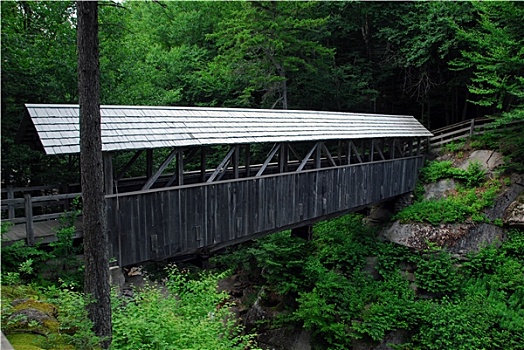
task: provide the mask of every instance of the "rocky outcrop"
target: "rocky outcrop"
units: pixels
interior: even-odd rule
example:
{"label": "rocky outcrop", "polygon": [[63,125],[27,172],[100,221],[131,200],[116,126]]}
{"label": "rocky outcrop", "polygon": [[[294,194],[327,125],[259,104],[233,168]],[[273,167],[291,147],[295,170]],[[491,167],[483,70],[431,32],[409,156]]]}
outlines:
{"label": "rocky outcrop", "polygon": [[503,218],[503,222],[507,225],[515,228],[524,229],[524,194],[521,194],[516,200],[511,203],[505,211]]}
{"label": "rocky outcrop", "polygon": [[440,179],[436,183],[424,184],[424,199],[427,200],[433,199],[436,200],[446,197],[448,193],[456,188],[456,183],[454,179]]}
{"label": "rocky outcrop", "polygon": [[416,223],[402,224],[398,221],[381,231],[381,237],[389,241],[417,250],[424,250],[428,248],[428,242],[433,243],[440,247],[446,247],[451,252],[459,254],[466,254],[470,252],[477,252],[483,247],[497,242],[503,240],[505,237],[503,229],[495,225],[482,223],[483,224],[471,224],[467,223],[457,224],[442,224],[438,226],[422,223]]}
{"label": "rocky outcrop", "polygon": [[466,157],[463,160],[457,161],[457,167],[463,169],[467,169],[469,165],[473,162],[478,162],[489,175],[493,174],[493,171],[500,166],[504,164],[503,155],[499,152],[488,150],[474,150]]}
{"label": "rocky outcrop", "polygon": [[58,330],[59,324],[56,318],[57,314],[56,308],[51,304],[29,299],[20,299],[12,302],[13,311],[8,320],[9,327],[6,330],[10,332],[30,332],[45,335],[57,332]]}
{"label": "rocky outcrop", "polygon": [[511,183],[497,198],[493,206],[485,211],[487,217],[492,220],[503,218],[508,211],[509,206],[514,202],[518,200],[517,199],[524,191],[524,180],[522,175],[512,175],[510,179]]}

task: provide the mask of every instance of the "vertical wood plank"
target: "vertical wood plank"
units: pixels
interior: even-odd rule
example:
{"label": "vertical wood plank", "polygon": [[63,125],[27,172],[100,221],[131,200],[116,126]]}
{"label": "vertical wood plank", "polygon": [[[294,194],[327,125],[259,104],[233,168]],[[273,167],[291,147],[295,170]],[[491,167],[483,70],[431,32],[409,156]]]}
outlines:
{"label": "vertical wood plank", "polygon": [[146,152],[146,176],[148,179],[152,176],[153,172],[153,149],[147,149]]}
{"label": "vertical wood plank", "polygon": [[[10,203],[9,205],[8,203],[8,218],[11,219],[15,218],[15,209],[14,204]],[[7,186],[7,198],[10,199],[14,199],[14,190],[12,185],[8,185],[10,186]]]}
{"label": "vertical wood plank", "polygon": [[246,177],[250,177],[251,155],[251,149],[250,144],[247,144],[245,147],[245,167]]}
{"label": "vertical wood plank", "polygon": [[30,194],[26,194],[24,195],[25,203],[24,201],[25,207],[26,229],[27,244],[32,247],[35,243],[35,241],[33,223],[33,215],[32,198]]}
{"label": "vertical wood plank", "polygon": [[185,151],[181,148],[179,148],[176,153],[176,162],[177,182],[180,187],[184,184],[184,166],[183,151]]}
{"label": "vertical wood plank", "polygon": [[200,182],[206,182],[206,165],[207,147],[205,146],[201,146],[200,168]]}
{"label": "vertical wood plank", "polygon": [[113,194],[113,173],[112,154],[109,152],[103,152],[103,159],[104,179],[104,183],[105,195],[109,195]]}
{"label": "vertical wood plank", "polygon": [[239,177],[239,159],[240,147],[239,145],[235,145],[234,148],[234,152],[232,156],[233,173],[233,177],[234,179],[238,179]]}

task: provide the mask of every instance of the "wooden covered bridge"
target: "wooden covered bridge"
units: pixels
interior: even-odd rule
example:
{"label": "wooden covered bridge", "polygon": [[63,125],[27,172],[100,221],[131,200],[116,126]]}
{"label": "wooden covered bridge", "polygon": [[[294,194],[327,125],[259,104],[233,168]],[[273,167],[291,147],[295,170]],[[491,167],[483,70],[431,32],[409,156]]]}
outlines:
{"label": "wooden covered bridge", "polygon": [[[415,118],[408,116],[308,111],[173,107],[101,106],[102,132],[110,253],[122,267],[150,260],[174,257],[204,250],[214,250],[277,231],[303,227],[317,221],[360,209],[413,190],[419,169],[423,164],[423,144],[431,134]],[[79,150],[79,109],[77,105],[28,105],[19,135],[19,141],[32,143],[50,155],[78,154]],[[10,212],[8,220],[24,224],[26,231],[34,230],[39,223],[28,212],[38,199],[27,197],[2,200],[2,208]],[[126,175],[140,157],[145,160],[145,176],[130,177]],[[129,161],[118,168],[111,159],[127,151]],[[55,193],[44,198],[50,201],[52,196],[64,203],[76,193]],[[25,208],[23,218],[15,218],[15,206]],[[56,217],[39,215],[47,220]]]}

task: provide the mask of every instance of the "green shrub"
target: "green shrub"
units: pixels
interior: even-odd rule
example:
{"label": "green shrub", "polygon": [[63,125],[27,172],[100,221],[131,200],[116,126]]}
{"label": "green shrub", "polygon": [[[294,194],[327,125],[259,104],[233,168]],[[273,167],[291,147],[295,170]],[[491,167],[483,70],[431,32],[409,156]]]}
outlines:
{"label": "green shrub", "polygon": [[441,223],[452,223],[463,222],[469,219],[474,222],[488,222],[487,218],[481,211],[485,208],[492,205],[500,189],[500,184],[496,181],[491,181],[486,183],[480,188],[461,188],[457,189],[456,193],[445,198],[425,200],[414,203],[400,212],[393,216],[392,220],[399,220],[404,223],[409,222],[427,222],[433,225],[437,225]]}
{"label": "green shrub", "polygon": [[315,238],[314,242],[316,255],[320,262],[329,269],[337,269],[344,273],[352,271],[363,266],[365,259],[371,252],[372,244],[368,244],[375,240],[375,234],[373,229],[364,225],[362,219],[362,215],[351,214],[339,218],[325,221],[318,223],[315,227]]}
{"label": "green shrub", "polygon": [[226,275],[202,274],[198,280],[190,279],[188,273],[172,267],[167,270],[168,274],[166,285],[168,293],[164,293],[157,287],[150,287],[135,291],[135,296],[131,302],[125,299],[113,297],[113,337],[112,348],[120,350],[131,349],[238,349],[256,349],[252,336],[242,335],[242,330],[233,314],[229,311],[226,293],[218,293],[216,289],[217,281]]}
{"label": "green shrub", "polygon": [[486,172],[479,162],[471,162],[466,170],[453,167],[452,162],[450,161],[433,161],[427,163],[425,167],[421,169],[420,180],[425,183],[431,183],[446,178],[453,178],[464,182],[466,186],[470,188],[481,185],[485,181]]}
{"label": "green shrub", "polygon": [[459,276],[455,262],[449,253],[442,251],[430,251],[429,253],[424,255],[417,263],[417,267],[415,271],[416,282],[419,288],[432,293],[448,293],[455,292],[459,287]]}
{"label": "green shrub", "polygon": [[375,245],[376,248],[375,253],[378,258],[378,264],[377,269],[382,276],[384,277],[390,274],[390,273],[398,271],[401,263],[405,262],[409,262],[413,261],[413,253],[410,252],[408,247],[389,242],[376,242]]}
{"label": "green shrub", "polygon": [[469,275],[478,277],[486,274],[490,274],[494,273],[496,268],[503,262],[504,258],[499,249],[494,245],[490,245],[482,249],[477,253],[472,253],[467,257],[470,259],[463,264],[464,271],[466,271]]}
{"label": "green shrub", "polygon": [[90,301],[83,293],[75,291],[71,286],[63,285],[59,287],[53,286],[47,287],[44,291],[44,296],[47,301],[56,305],[58,312],[58,319],[60,326],[60,336],[55,339],[50,339],[50,341],[60,342],[63,338],[77,350],[86,350],[99,348],[100,338],[95,335],[93,331],[93,325],[87,314],[86,306]]}
{"label": "green shrub", "polygon": [[426,162],[425,166],[420,170],[420,180],[425,183],[430,183],[435,182],[443,178],[448,178],[452,177],[452,172],[453,166],[451,161],[429,161],[431,162]]}
{"label": "green shrub", "polygon": [[454,153],[458,151],[464,147],[466,142],[465,141],[464,139],[460,139],[460,140],[450,142],[442,147],[442,152],[450,152]]}
{"label": "green shrub", "polygon": [[502,252],[507,256],[515,258],[524,263],[524,230],[512,229],[507,232],[508,236],[507,240],[501,248]]}

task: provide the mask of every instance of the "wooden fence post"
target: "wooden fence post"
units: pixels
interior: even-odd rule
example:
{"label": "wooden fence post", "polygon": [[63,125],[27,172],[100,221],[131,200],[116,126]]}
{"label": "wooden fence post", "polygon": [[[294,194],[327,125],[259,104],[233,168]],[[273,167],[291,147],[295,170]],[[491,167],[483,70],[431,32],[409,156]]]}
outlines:
{"label": "wooden fence post", "polygon": [[470,131],[469,135],[470,137],[473,136],[474,132],[475,123],[475,119],[471,119],[470,126]]}
{"label": "wooden fence post", "polygon": [[35,241],[33,226],[33,216],[32,199],[30,194],[26,194],[24,195],[25,201],[25,210],[26,224],[27,244],[30,246],[34,245]]}
{"label": "wooden fence post", "polygon": [[[15,217],[15,208],[13,203],[9,203],[11,204],[8,204],[8,218],[10,219],[14,219]],[[14,190],[12,185],[9,185],[7,188],[7,198],[11,200],[12,199],[14,199]]]}

